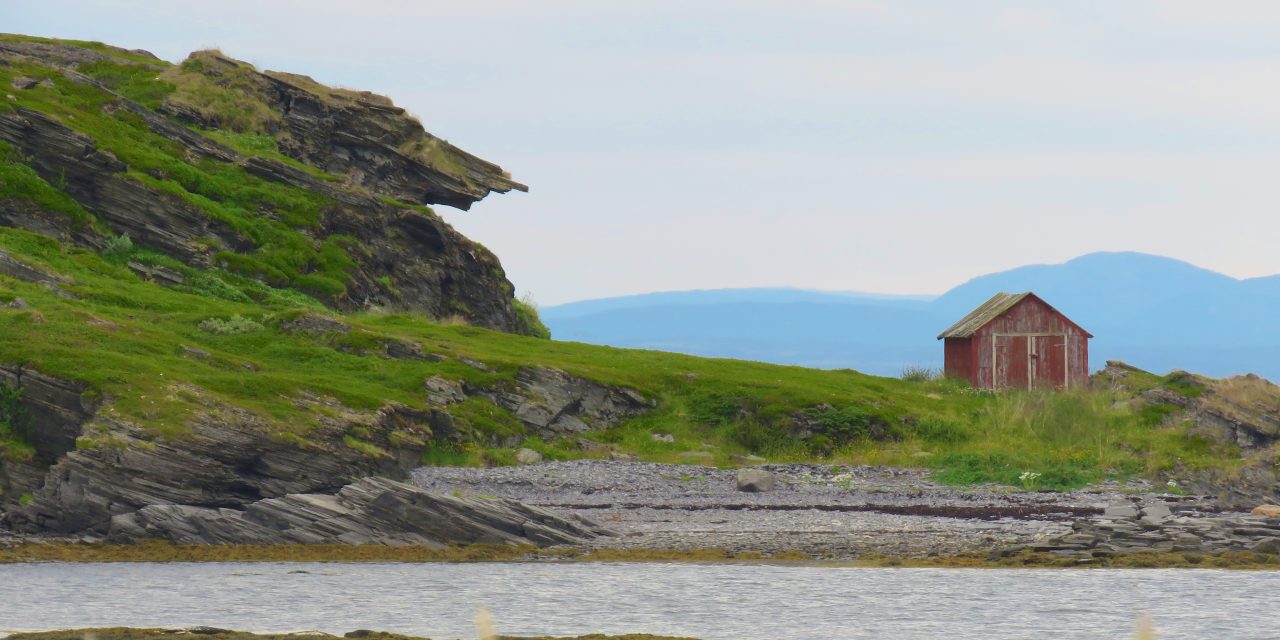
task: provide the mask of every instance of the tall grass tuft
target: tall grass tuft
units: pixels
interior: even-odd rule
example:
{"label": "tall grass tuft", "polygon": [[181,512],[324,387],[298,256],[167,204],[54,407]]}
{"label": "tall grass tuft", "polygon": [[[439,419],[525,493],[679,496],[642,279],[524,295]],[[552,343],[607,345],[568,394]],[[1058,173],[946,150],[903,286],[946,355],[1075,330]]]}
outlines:
{"label": "tall grass tuft", "polygon": [[934,381],[942,377],[941,370],[919,365],[909,365],[904,367],[900,377],[903,381],[921,383]]}

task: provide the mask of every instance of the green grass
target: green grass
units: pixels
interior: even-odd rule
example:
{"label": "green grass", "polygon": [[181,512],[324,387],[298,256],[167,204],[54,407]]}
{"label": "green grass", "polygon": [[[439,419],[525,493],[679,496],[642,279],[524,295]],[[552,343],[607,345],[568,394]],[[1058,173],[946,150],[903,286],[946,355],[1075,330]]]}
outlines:
{"label": "green grass", "polygon": [[112,90],[150,109],[157,109],[176,88],[173,84],[158,78],[159,71],[152,65],[123,63],[107,60],[94,62],[81,64],[77,70],[99,81]]}

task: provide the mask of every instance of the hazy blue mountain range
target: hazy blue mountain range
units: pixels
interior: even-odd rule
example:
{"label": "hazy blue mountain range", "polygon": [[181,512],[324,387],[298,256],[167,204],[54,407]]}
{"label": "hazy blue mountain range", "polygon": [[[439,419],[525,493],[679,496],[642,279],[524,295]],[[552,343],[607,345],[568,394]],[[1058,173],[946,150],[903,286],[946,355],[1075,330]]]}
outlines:
{"label": "hazy blue mountain range", "polygon": [[1093,253],[1056,265],[1033,265],[978,277],[939,296],[900,296],[774,288],[665,292],[577,302],[543,309],[543,317],[556,339],[830,368],[846,367],[883,375],[898,375],[906,365],[941,367],[942,348],[935,335],[998,291],[1033,291],[1094,334],[1090,365],[1097,369],[1107,359],[1120,359],[1156,371],[1185,369],[1216,376],[1250,372],[1280,380],[1280,275],[1240,280],[1173,259],[1137,253]]}

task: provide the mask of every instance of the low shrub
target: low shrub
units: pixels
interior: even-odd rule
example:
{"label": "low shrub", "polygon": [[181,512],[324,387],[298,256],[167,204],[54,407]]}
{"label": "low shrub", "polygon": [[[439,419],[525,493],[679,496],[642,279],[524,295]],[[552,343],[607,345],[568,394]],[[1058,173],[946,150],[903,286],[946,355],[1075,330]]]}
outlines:
{"label": "low shrub", "polygon": [[108,239],[102,250],[102,255],[112,258],[123,258],[128,256],[134,251],[134,244],[128,234],[125,233]]}
{"label": "low shrub", "polygon": [[200,322],[198,326],[201,330],[218,335],[230,335],[250,333],[263,330],[264,326],[259,322],[236,314],[227,319],[209,318]]}

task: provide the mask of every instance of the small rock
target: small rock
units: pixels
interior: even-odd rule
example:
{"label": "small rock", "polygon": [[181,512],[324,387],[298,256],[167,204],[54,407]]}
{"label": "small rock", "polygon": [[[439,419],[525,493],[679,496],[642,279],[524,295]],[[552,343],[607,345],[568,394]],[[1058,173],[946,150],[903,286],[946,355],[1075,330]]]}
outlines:
{"label": "small rock", "polygon": [[767,462],[766,458],[754,455],[735,455],[730,458],[734,464],[743,465],[754,465],[763,464]]}
{"label": "small rock", "polygon": [[736,480],[737,490],[745,492],[765,492],[772,491],[775,487],[776,480],[774,475],[767,471],[760,469],[740,469],[737,474]]}
{"label": "small rock", "polygon": [[1139,517],[1139,510],[1131,504],[1123,503],[1118,504],[1112,504],[1107,506],[1104,512],[1104,517],[1111,518],[1120,518],[1131,519]]}
{"label": "small rock", "polygon": [[458,360],[464,364],[481,371],[489,371],[489,368],[483,363],[467,356],[458,356]]}
{"label": "small rock", "polygon": [[579,438],[576,443],[579,450],[590,453],[606,453],[611,451],[610,447],[606,444],[583,438]]}
{"label": "small rock", "polygon": [[306,313],[295,318],[281,323],[280,327],[284,330],[292,332],[314,333],[318,334],[329,333],[348,333],[352,330],[349,325],[336,319],[312,313]]}
{"label": "small rock", "polygon": [[1172,516],[1172,512],[1166,505],[1160,504],[1154,504],[1143,507],[1141,511],[1142,515],[1141,519],[1145,522],[1154,523],[1158,523]]}
{"label": "small rock", "polygon": [[204,359],[211,357],[211,353],[202,349],[201,349],[184,344],[178,344],[178,350],[180,351],[181,355]]}
{"label": "small rock", "polygon": [[436,362],[441,361],[445,358],[437,354],[425,352],[418,343],[406,340],[392,339],[384,343],[384,354],[386,358],[393,359],[434,361]]}
{"label": "small rock", "polygon": [[33,78],[22,76],[14,78],[11,82],[11,86],[15,89],[24,90],[32,88],[38,85],[39,81]]}
{"label": "small rock", "polygon": [[16,297],[6,306],[17,309],[24,309],[29,307],[28,303],[22,298]]}
{"label": "small rock", "polygon": [[1256,553],[1271,554],[1280,554],[1280,538],[1272,537],[1265,537],[1253,544],[1250,550]]}
{"label": "small rock", "polygon": [[1251,515],[1267,517],[1280,517],[1280,505],[1264,504],[1256,507],[1251,511]]}
{"label": "small rock", "polygon": [[673,435],[664,433],[652,433],[651,436],[651,440],[657,442],[674,443],[675,440]]}
{"label": "small rock", "polygon": [[446,405],[465,400],[467,396],[459,382],[448,380],[438,375],[427,379],[424,384],[428,394],[428,400],[433,403],[441,405]]}
{"label": "small rock", "polygon": [[638,460],[636,456],[632,454],[617,450],[611,450],[609,454],[609,459],[617,461],[633,461]]}
{"label": "small rock", "polygon": [[536,451],[526,448],[522,448],[516,452],[516,461],[521,464],[536,464],[543,461],[543,456]]}
{"label": "small rock", "polygon": [[704,460],[714,458],[714,454],[708,451],[685,451],[678,454],[680,458],[686,458]]}

